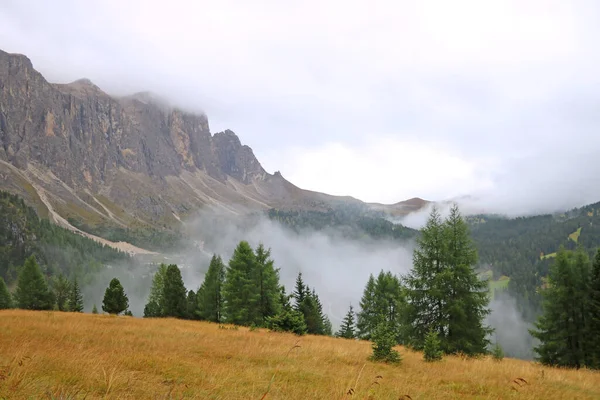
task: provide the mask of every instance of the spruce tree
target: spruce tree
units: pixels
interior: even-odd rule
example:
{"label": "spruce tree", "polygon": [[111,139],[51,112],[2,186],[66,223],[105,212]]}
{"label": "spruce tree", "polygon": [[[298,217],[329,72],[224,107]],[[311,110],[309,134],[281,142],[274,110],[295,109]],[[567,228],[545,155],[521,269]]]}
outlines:
{"label": "spruce tree", "polygon": [[485,354],[490,343],[487,337],[494,331],[484,324],[484,320],[489,313],[489,289],[488,282],[480,279],[476,273],[474,268],[477,262],[477,253],[470,237],[468,228],[456,204],[450,209],[450,214],[444,223],[443,227],[446,255],[446,268],[440,276],[447,286],[441,290],[446,289],[443,307],[447,325],[444,347],[445,352],[451,354],[460,352],[469,355]]}
{"label": "spruce tree", "polygon": [[353,308],[351,304],[345,317],[342,322],[340,329],[336,334],[336,336],[349,339],[353,339],[356,337],[355,332],[355,318]]}
{"label": "spruce tree", "polygon": [[258,307],[260,295],[256,287],[256,282],[254,275],[256,260],[255,254],[247,241],[241,241],[236,248],[229,262],[229,266],[226,272],[226,279],[223,288],[225,303],[225,307],[226,321],[233,324],[242,325],[250,325],[255,322],[260,314]]}
{"label": "spruce tree", "polygon": [[303,281],[301,272],[299,272],[297,276],[295,286],[295,290],[292,295],[292,296],[295,300],[295,309],[299,311],[303,303],[306,296],[306,287]]}
{"label": "spruce tree", "polygon": [[83,298],[79,286],[78,282],[76,278],[74,278],[70,286],[70,290],[68,300],[68,310],[72,312],[83,312]]}
{"label": "spruce tree", "polygon": [[144,311],[144,317],[158,317],[162,316],[163,303],[164,281],[166,274],[167,268],[167,264],[161,263],[153,278],[150,292],[148,302],[145,306]]}
{"label": "spruce tree", "polygon": [[540,343],[534,350],[538,355],[537,360],[546,365],[579,368],[585,365],[588,358],[586,354],[585,347],[589,335],[586,331],[585,322],[587,302],[585,298],[588,293],[589,285],[589,261],[586,254],[580,250],[575,254],[561,246],[556,256],[548,277],[548,286],[542,291],[543,301],[543,313],[535,324],[535,329],[530,331],[535,338],[539,339]]}
{"label": "spruce tree", "polygon": [[26,261],[19,274],[16,292],[16,296],[19,308],[31,310],[50,310],[54,307],[53,297],[48,287],[48,285],[34,256],[32,254]]}
{"label": "spruce tree", "polygon": [[193,319],[191,320],[197,319],[196,311],[197,305],[197,298],[196,294],[193,290],[189,290],[187,294],[187,307],[186,318],[189,319]]}
{"label": "spruce tree", "polygon": [[504,353],[502,348],[497,341],[493,349],[492,350],[492,358],[497,361],[499,361],[503,360],[504,356]]}
{"label": "spruce tree", "polygon": [[468,228],[456,205],[454,205],[448,218],[443,222],[435,206],[417,242],[417,247],[413,254],[413,269],[405,278],[405,290],[407,302],[403,335],[410,347],[419,350],[423,349],[425,337],[431,328],[437,332],[443,353],[464,353],[468,355],[484,354],[489,343],[487,337],[493,330],[484,325],[484,319],[490,311],[487,307],[489,303],[487,283],[479,279],[474,269],[477,259],[477,254],[468,232]]}
{"label": "spruce tree", "polygon": [[444,335],[444,326],[447,322],[443,313],[444,299],[444,291],[440,290],[440,283],[439,274],[443,272],[445,248],[441,216],[434,205],[425,226],[421,230],[420,235],[417,239],[417,247],[413,253],[413,268],[405,278],[406,295],[408,304],[406,310],[406,322],[403,326],[403,335],[408,345],[417,350],[423,350],[424,340],[430,329],[436,329],[440,335]]}
{"label": "spruce tree", "polygon": [[225,266],[220,256],[215,255],[212,258],[207,272],[204,281],[198,291],[197,296],[197,307],[196,314],[200,319],[215,322],[221,322],[223,318],[224,299],[223,298],[223,287],[225,279]]}
{"label": "spruce tree", "polygon": [[92,310],[92,314],[98,314],[98,310],[96,304],[94,304]]}
{"label": "spruce tree", "polygon": [[370,359],[373,361],[379,361],[387,363],[396,364],[401,363],[401,357],[398,351],[392,348],[396,345],[396,335],[392,327],[387,322],[381,322],[372,333],[372,347],[373,353]]}
{"label": "spruce tree", "polygon": [[178,266],[174,264],[169,264],[164,278],[162,299],[163,303],[162,310],[162,316],[180,318],[186,318],[188,306],[187,305],[187,292]]}
{"label": "spruce tree", "polygon": [[117,278],[113,278],[110,282],[109,285],[105,291],[105,294],[103,299],[102,310],[110,314],[119,314],[126,310],[129,305],[128,298],[120,282]]}
{"label": "spruce tree", "polygon": [[586,334],[586,338],[589,362],[588,362],[589,366],[596,369],[600,368],[600,342],[598,339],[600,336],[600,249],[598,249],[594,259],[590,282],[589,303],[589,319],[588,330]]}
{"label": "spruce tree", "polygon": [[12,297],[5,283],[4,279],[0,276],[0,310],[4,309],[8,309],[12,308]]}
{"label": "spruce tree", "polygon": [[258,318],[254,323],[258,326],[266,326],[266,319],[279,313],[280,309],[279,298],[279,269],[275,269],[274,262],[270,257],[270,249],[266,250],[262,244],[259,244],[255,252],[255,269],[254,274],[259,295],[258,304],[259,311]]}
{"label": "spruce tree", "polygon": [[294,333],[298,335],[302,335],[306,333],[307,329],[303,314],[290,305],[290,299],[291,295],[286,294],[284,286],[281,286],[279,298],[280,310],[278,314],[272,317],[267,318],[266,324],[268,328],[274,331],[285,331]]}
{"label": "spruce tree", "polygon": [[424,341],[423,355],[426,362],[431,362],[438,361],[442,359],[442,352],[440,348],[440,341],[437,333],[434,329],[430,329]]}
{"label": "spruce tree", "polygon": [[363,339],[370,340],[372,334],[378,324],[379,317],[377,314],[375,303],[375,280],[372,274],[371,274],[368,280],[360,302],[360,310],[357,316],[357,323],[358,337]]}
{"label": "spruce tree", "polygon": [[68,302],[70,290],[71,290],[69,281],[65,277],[62,273],[57,277],[52,280],[53,284],[53,290],[55,297],[57,306],[59,311],[68,311]]}

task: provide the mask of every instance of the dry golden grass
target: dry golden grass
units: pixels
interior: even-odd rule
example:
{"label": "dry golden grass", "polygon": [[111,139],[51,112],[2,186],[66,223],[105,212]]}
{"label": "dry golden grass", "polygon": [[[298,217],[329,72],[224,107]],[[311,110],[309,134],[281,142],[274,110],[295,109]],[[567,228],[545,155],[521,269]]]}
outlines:
{"label": "dry golden grass", "polygon": [[399,348],[404,360],[400,366],[390,366],[366,361],[371,352],[369,342],[309,336],[299,338],[294,335],[259,331],[221,329],[215,324],[167,319],[148,320],[128,317],[50,312],[34,312],[12,310],[0,312],[0,399],[56,398],[161,399],[172,398],[227,399],[461,399],[600,399],[600,374],[590,371],[561,370],[542,367],[529,362],[507,359],[499,363],[490,359],[472,360],[449,357],[439,363],[429,364],[422,361],[422,355]]}

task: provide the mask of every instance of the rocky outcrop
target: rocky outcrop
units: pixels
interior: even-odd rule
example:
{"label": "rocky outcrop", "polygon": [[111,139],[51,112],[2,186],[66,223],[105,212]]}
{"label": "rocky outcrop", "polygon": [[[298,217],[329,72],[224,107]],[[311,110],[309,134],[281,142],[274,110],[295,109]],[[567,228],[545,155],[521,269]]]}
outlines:
{"label": "rocky outcrop", "polygon": [[297,188],[278,174],[272,175],[266,172],[249,147],[242,144],[234,132],[228,130],[211,135],[206,115],[188,113],[167,104],[147,92],[124,97],[110,96],[86,78],[67,84],[51,84],[34,68],[27,56],[0,52],[0,178],[0,188],[16,191],[41,210],[50,203],[54,212],[67,219],[87,224],[115,224],[126,227],[134,223],[165,227],[176,223],[207,203],[234,212],[272,207],[285,208],[326,208],[337,202],[359,202],[355,199],[330,196]]}

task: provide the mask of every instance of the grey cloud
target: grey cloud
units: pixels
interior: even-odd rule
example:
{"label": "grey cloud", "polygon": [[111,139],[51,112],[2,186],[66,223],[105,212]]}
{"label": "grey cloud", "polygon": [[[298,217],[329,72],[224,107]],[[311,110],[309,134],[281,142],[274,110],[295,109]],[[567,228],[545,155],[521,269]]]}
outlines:
{"label": "grey cloud", "polygon": [[[598,4],[593,1],[555,2],[538,1],[483,4],[471,1],[409,3],[383,2],[367,7],[367,3],[328,2],[313,12],[315,5],[263,2],[248,4],[236,2],[176,2],[167,7],[164,3],[135,1],[98,3],[67,1],[44,3],[24,0],[3,2],[0,6],[0,41],[4,50],[30,55],[35,66],[52,81],[68,82],[86,76],[111,93],[120,94],[151,90],[188,109],[206,111],[214,131],[230,128],[239,133],[270,171],[281,170],[284,175],[294,175],[287,165],[276,165],[276,154],[294,146],[315,147],[337,141],[358,148],[382,133],[398,138],[440,142],[452,153],[480,165],[481,173],[496,184],[487,195],[477,194],[483,208],[518,210],[525,213],[563,206],[581,205],[583,201],[600,198],[600,189],[592,189],[587,170],[594,170],[598,152],[582,158],[578,152],[600,148],[597,113],[600,58],[596,49]],[[523,176],[555,187],[568,179],[569,190],[529,190],[525,200]],[[547,164],[554,158],[566,160],[559,169]],[[360,197],[360,188],[348,187],[348,194]],[[583,190],[588,194],[578,197],[572,194]],[[495,198],[509,202],[498,206]],[[485,160],[495,160],[491,169]],[[390,186],[380,190],[395,193]]]}

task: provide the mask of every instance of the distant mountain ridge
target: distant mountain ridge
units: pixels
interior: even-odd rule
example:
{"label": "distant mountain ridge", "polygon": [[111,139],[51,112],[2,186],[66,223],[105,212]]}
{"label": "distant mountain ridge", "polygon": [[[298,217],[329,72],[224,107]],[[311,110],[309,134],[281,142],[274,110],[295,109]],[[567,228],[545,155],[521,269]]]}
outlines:
{"label": "distant mountain ridge", "polygon": [[[327,210],[343,204],[366,204],[351,197],[334,196],[301,189],[289,182],[280,173],[268,174],[248,146],[243,145],[235,133],[229,130],[211,134],[206,115],[188,113],[165,104],[147,92],[123,97],[110,96],[86,78],[67,84],[51,84],[41,75],[25,55],[0,52],[0,188],[20,195],[43,216],[48,216],[58,224],[95,227],[174,229],[187,217],[203,206],[211,206],[234,213],[268,209]],[[421,203],[412,200],[391,205],[368,205],[377,209],[400,215],[419,209]]]}

